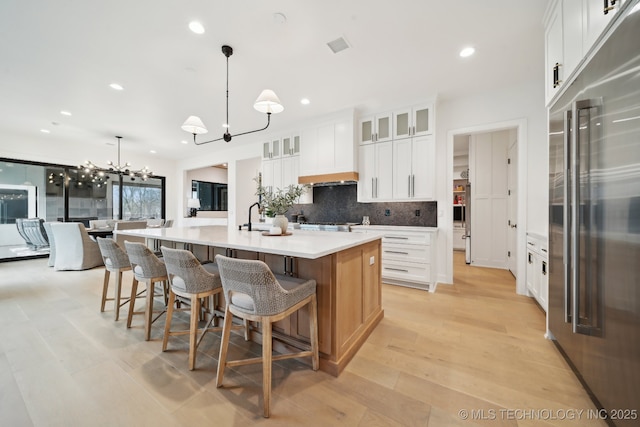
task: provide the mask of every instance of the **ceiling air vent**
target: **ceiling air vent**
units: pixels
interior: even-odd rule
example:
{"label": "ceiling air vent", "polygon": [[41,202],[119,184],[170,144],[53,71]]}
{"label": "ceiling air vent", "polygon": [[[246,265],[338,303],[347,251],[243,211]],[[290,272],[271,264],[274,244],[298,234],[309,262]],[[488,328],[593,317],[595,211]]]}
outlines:
{"label": "ceiling air vent", "polygon": [[342,37],[339,38],[327,43],[328,47],[334,52],[332,53],[337,53],[346,49],[350,47],[350,46],[346,40]]}

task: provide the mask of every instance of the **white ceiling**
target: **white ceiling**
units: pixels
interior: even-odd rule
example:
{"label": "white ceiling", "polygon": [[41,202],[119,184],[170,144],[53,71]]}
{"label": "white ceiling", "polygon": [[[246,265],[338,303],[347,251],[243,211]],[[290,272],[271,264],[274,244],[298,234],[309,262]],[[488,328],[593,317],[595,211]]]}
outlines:
{"label": "white ceiling", "polygon": [[[123,135],[123,149],[145,152],[154,149],[159,157],[176,159],[197,155],[199,147],[179,143],[192,137],[179,128],[188,115],[199,115],[210,130],[209,139],[222,136],[225,111],[225,58],[220,49],[224,43],[233,46],[234,54],[229,61],[231,134],[262,127],[267,120],[252,107],[262,88],[274,89],[285,106],[285,112],[272,116],[272,130],[292,129],[302,121],[346,108],[375,111],[422,101],[437,95],[441,101],[541,78],[543,51],[542,17],[548,0],[469,0],[447,1],[419,0],[325,0],[321,1],[275,0],[214,1],[142,0],[81,1],[77,0],[1,0],[0,5],[0,139],[9,135],[47,142],[74,141],[85,145],[114,143],[116,135]],[[333,55],[326,43],[343,35],[353,48]],[[199,19],[207,30],[203,36],[190,32],[188,22]],[[476,47],[476,55],[463,60],[457,53],[467,44]],[[273,19],[276,12],[286,15],[286,23],[280,24]],[[108,88],[115,81],[125,87],[120,93]],[[312,101],[307,107],[299,103],[304,96]],[[61,110],[71,111],[71,117],[60,115]],[[244,137],[238,137],[230,143],[241,144]],[[39,129],[49,129],[51,134],[42,134]]]}

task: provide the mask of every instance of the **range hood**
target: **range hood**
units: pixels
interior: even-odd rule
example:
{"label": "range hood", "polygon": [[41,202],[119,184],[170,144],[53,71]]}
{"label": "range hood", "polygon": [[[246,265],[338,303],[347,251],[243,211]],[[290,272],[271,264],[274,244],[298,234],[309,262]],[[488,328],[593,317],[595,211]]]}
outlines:
{"label": "range hood", "polygon": [[329,185],[352,184],[356,183],[359,178],[359,174],[356,172],[338,172],[340,173],[335,173],[315,175],[299,176],[298,181],[299,184]]}

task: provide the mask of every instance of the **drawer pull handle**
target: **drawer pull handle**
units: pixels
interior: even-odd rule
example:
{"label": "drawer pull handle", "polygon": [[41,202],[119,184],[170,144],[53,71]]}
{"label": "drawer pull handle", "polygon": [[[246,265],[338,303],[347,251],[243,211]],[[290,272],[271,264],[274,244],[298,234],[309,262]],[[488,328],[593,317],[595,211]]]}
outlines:
{"label": "drawer pull handle", "polygon": [[409,253],[408,252],[394,251],[385,250],[384,252],[387,253],[398,254],[409,255]]}
{"label": "drawer pull handle", "polygon": [[396,239],[407,240],[410,238],[406,237],[403,237],[389,236],[384,237],[390,239]]}
{"label": "drawer pull handle", "polygon": [[409,271],[405,269],[401,269],[395,268],[385,267],[386,270],[389,270],[403,272],[408,273]]}

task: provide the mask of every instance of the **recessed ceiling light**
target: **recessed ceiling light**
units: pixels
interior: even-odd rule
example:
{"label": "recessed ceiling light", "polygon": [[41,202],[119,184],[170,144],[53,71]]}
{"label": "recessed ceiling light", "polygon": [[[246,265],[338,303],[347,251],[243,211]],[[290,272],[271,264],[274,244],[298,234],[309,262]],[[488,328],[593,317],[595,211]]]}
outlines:
{"label": "recessed ceiling light", "polygon": [[304,105],[308,105],[310,104],[310,100],[306,98],[304,98],[300,100],[301,104]]}
{"label": "recessed ceiling light", "polygon": [[273,19],[275,24],[282,24],[286,23],[287,19],[285,15],[282,13],[277,12],[279,13],[273,13]]}
{"label": "recessed ceiling light", "polygon": [[47,134],[51,133],[50,132],[50,130],[46,129],[41,129],[40,132]]}
{"label": "recessed ceiling light", "polygon": [[109,85],[112,89],[116,90],[121,91],[125,88],[119,84],[117,83],[113,83]]}
{"label": "recessed ceiling light", "polygon": [[226,167],[229,165],[227,163],[223,163],[223,166]]}
{"label": "recessed ceiling light", "polygon": [[229,128],[229,125],[227,123],[223,123],[222,126],[224,128]]}
{"label": "recessed ceiling light", "polygon": [[184,140],[182,140],[181,143],[184,144],[188,144],[188,141]]}
{"label": "recessed ceiling light", "polygon": [[60,114],[67,116],[71,116],[72,114],[71,112],[64,110],[63,110],[59,112],[61,113]]}
{"label": "recessed ceiling light", "polygon": [[201,23],[197,21],[193,21],[189,23],[189,29],[196,34],[204,34],[205,30],[205,29]]}
{"label": "recessed ceiling light", "polygon": [[461,50],[459,55],[462,57],[468,57],[474,54],[475,50],[473,47],[467,47]]}
{"label": "recessed ceiling light", "polygon": [[156,154],[156,150],[150,150],[150,153],[155,154]]}

